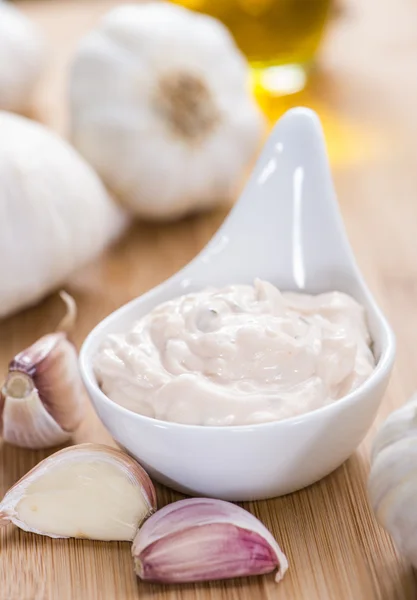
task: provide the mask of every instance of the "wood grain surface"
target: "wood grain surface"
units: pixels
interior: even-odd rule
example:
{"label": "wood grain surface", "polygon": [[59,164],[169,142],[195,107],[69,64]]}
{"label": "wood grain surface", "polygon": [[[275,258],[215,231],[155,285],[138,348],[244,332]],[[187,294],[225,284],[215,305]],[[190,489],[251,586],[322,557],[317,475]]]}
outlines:
{"label": "wood grain surface", "polygon": [[[323,119],[340,203],[349,236],[361,268],[398,336],[398,356],[392,380],[376,423],[417,388],[415,345],[417,338],[417,119],[415,107],[417,103],[417,5],[409,0],[352,0],[345,2],[337,20],[330,27],[322,49],[319,67],[306,93],[267,106],[271,114],[277,116],[289,104],[307,104],[317,109]],[[273,531],[289,558],[290,570],[281,584],[275,584],[272,576],[195,585],[165,587],[138,582],[133,574],[129,544],[50,539],[28,534],[11,527],[2,530],[0,542],[0,600],[217,600],[378,600],[410,600],[417,597],[417,585],[411,567],[396,552],[390,538],[377,526],[367,502],[365,485],[369,464],[368,459],[373,430],[354,456],[328,478],[301,492],[266,502],[245,504]],[[79,345],[92,327],[114,309],[160,282],[188,262],[205,244],[227,214],[225,209],[170,225],[133,224],[127,235],[100,260],[76,274],[66,287],[77,300],[80,312],[74,340]],[[94,23],[99,15],[116,2],[109,0],[35,0],[18,3],[44,30],[50,44],[50,65],[33,107],[33,116],[65,134],[67,125],[65,96],[66,66],[77,38]],[[58,296],[50,296],[41,304],[0,323],[0,377],[4,375],[8,361],[17,352],[54,327],[63,311]],[[49,452],[18,450],[0,442],[0,489],[2,493]],[[111,441],[92,411],[76,436],[77,441]],[[161,505],[180,496],[161,487],[157,488]]]}

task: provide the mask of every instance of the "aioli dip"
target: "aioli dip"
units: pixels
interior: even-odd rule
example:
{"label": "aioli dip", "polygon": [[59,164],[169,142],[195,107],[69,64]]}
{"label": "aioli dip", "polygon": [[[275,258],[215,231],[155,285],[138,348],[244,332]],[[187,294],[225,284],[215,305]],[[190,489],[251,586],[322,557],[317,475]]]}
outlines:
{"label": "aioli dip", "polygon": [[108,335],[95,355],[94,368],[97,379],[104,393],[113,401],[132,411],[165,421],[210,426],[244,425],[279,420],[308,412],[337,400],[356,388],[369,377],[375,366],[364,308],[348,295],[336,291],[315,296],[280,291],[268,282],[256,280],[254,285],[232,285],[222,289],[210,289],[182,296],[158,306],[132,326],[131,330],[126,333]]}

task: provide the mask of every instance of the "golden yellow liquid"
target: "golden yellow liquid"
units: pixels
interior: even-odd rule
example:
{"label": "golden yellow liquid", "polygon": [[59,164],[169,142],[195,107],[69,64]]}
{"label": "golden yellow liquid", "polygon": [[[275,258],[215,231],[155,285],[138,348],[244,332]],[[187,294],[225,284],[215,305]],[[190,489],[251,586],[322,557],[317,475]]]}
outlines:
{"label": "golden yellow liquid", "polygon": [[176,3],[191,9],[209,14],[221,20],[230,30],[240,48],[254,68],[263,68],[275,65],[286,65],[291,64],[308,65],[313,58],[321,38],[331,2],[331,0],[176,0]]}

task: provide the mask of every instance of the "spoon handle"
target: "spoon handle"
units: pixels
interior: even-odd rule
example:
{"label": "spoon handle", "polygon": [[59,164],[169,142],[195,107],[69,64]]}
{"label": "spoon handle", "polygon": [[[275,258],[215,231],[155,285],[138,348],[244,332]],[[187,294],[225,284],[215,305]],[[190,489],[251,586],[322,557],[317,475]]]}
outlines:
{"label": "spoon handle", "polygon": [[242,282],[251,283],[255,277],[263,278],[287,289],[317,292],[338,285],[339,289],[352,291],[352,282],[361,280],[349,245],[333,187],[321,125],[317,115],[309,109],[297,108],[289,111],[278,121],[270,135],[243,193],[228,217],[208,245],[182,273],[196,288],[206,284],[221,285]]}

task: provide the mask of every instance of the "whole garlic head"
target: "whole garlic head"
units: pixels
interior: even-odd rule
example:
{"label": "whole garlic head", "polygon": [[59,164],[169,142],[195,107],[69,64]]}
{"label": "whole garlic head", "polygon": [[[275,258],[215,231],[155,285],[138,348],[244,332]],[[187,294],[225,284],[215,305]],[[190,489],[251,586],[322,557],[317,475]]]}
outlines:
{"label": "whole garlic head", "polygon": [[410,401],[389,416],[376,435],[373,446],[371,470],[368,485],[370,499],[378,520],[381,524],[392,536],[400,551],[404,553],[415,567],[417,567],[417,396],[413,396]]}
{"label": "whole garlic head", "polygon": [[199,209],[204,209],[234,195],[246,168],[258,146],[263,130],[264,120],[249,91],[247,62],[237,48],[227,29],[215,19],[166,2],[152,2],[135,5],[124,5],[111,10],[93,31],[82,40],[75,55],[70,80],[70,94],[73,143],[97,170],[105,182],[129,208],[141,216],[164,219],[176,218]]}
{"label": "whole garlic head", "polygon": [[15,111],[23,111],[28,107],[33,89],[43,69],[45,56],[44,44],[40,34],[35,26],[18,9],[7,2],[0,0],[0,109]]}
{"label": "whole garlic head", "polygon": [[0,111],[0,317],[35,303],[63,282],[74,270],[93,258],[121,231],[126,219],[119,208],[112,201],[95,172],[67,143],[41,125],[22,117]]}

